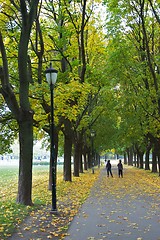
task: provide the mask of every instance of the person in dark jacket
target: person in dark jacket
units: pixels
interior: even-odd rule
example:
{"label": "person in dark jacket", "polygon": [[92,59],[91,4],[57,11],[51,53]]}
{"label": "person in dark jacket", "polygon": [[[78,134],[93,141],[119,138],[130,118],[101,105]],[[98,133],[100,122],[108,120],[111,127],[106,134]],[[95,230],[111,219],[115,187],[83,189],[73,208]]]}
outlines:
{"label": "person in dark jacket", "polygon": [[119,162],[117,166],[118,168],[118,174],[120,178],[120,175],[123,179],[123,166],[121,160],[119,160]]}
{"label": "person in dark jacket", "polygon": [[109,177],[109,172],[110,174],[113,178],[113,174],[112,173],[110,160],[108,160],[106,166],[107,173],[107,177]]}

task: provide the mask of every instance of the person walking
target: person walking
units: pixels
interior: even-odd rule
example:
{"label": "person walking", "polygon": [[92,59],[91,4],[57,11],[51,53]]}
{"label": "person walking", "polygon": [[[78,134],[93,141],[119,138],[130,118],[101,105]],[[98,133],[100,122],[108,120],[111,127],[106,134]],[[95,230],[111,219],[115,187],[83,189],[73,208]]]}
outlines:
{"label": "person walking", "polygon": [[118,173],[119,177],[122,177],[123,179],[123,165],[121,160],[119,160],[119,162],[117,166],[118,168]]}
{"label": "person walking", "polygon": [[111,160],[108,160],[106,166],[107,173],[107,177],[109,177],[109,172],[112,177],[113,177],[112,171],[111,168],[112,167],[110,161]]}

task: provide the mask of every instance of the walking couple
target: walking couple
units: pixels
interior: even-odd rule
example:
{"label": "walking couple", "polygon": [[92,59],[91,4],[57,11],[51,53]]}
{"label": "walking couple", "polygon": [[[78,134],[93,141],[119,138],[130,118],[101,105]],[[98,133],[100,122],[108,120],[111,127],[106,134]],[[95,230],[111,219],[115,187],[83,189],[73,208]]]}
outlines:
{"label": "walking couple", "polygon": [[[112,167],[110,161],[111,160],[108,160],[106,165],[107,175],[108,178],[110,173],[111,177],[113,177],[112,171],[111,168]],[[118,168],[118,174],[120,178],[120,175],[123,179],[123,166],[121,160],[119,160],[119,162],[117,166]]]}

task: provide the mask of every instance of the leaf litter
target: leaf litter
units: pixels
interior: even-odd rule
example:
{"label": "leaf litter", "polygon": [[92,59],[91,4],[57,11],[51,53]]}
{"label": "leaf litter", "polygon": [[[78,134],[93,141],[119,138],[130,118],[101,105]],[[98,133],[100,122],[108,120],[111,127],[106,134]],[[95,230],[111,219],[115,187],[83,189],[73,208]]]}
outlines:
{"label": "leaf litter", "polygon": [[[95,175],[88,173],[82,174],[83,176],[74,179],[73,182],[61,182],[58,187],[57,191],[58,195],[58,215],[50,215],[50,205],[45,206],[41,206],[41,209],[32,211],[30,214],[30,217],[26,218],[23,223],[17,226],[17,233],[8,239],[12,240],[20,239],[18,237],[25,238],[26,234],[31,236],[26,239],[57,239],[64,239],[67,234],[67,230],[69,225],[73,218],[77,213],[80,207],[85,200],[88,196],[91,188],[97,179],[99,174],[98,170]],[[146,211],[147,214],[142,218],[146,219],[150,219],[152,215],[156,214],[159,207],[158,201],[153,201],[154,199],[157,200],[160,192],[160,178],[157,177],[148,172],[134,168],[128,167],[126,168],[130,170],[126,174],[123,179],[116,178],[112,179],[107,179],[107,182],[105,177],[103,178],[100,185],[102,196],[99,196],[99,203],[101,200],[101,198],[107,194],[112,196],[112,198],[116,199],[116,203],[117,207],[119,207],[119,211],[111,210],[109,215],[105,215],[104,209],[101,215],[106,219],[112,224],[122,224],[124,220],[128,224],[127,228],[135,229],[136,231],[140,231],[138,223],[129,221],[128,216],[130,216],[130,211],[126,211],[123,215],[118,215],[115,222],[114,215],[121,211],[121,207],[119,205],[122,199],[129,196],[128,201],[126,204],[126,209],[130,208],[132,201],[140,202],[142,198],[147,202],[149,197],[153,200],[149,203],[151,204],[153,210]],[[112,234],[111,230],[107,230],[106,235],[101,232],[98,234],[102,235],[103,239],[108,235]],[[47,196],[44,196],[46,203],[49,203],[51,196],[47,191]],[[126,229],[122,229],[125,235],[130,235],[132,231],[127,231]],[[143,230],[144,234],[150,231],[150,225]],[[121,236],[121,233],[117,232],[113,233],[116,237]],[[101,229],[106,226],[104,225],[106,224],[97,226]],[[84,219],[89,216],[84,212]],[[141,236],[136,239],[139,240],[144,239]],[[119,189],[120,183],[122,187],[121,192]],[[92,235],[89,239],[95,239]],[[134,213],[134,207],[132,206],[132,210]]]}

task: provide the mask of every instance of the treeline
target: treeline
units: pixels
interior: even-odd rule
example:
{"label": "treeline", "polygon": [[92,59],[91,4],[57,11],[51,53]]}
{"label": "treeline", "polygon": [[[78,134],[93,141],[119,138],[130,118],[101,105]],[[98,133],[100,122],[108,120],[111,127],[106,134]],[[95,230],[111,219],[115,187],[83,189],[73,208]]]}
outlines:
{"label": "treeline", "polygon": [[[116,102],[114,106],[113,112],[117,119],[116,131],[110,136],[118,153],[124,153],[125,161],[132,165],[134,160],[137,167],[149,169],[149,156],[152,152],[152,171],[157,172],[160,168],[160,160],[159,162],[160,152],[159,124],[160,122],[160,97],[159,93],[160,85],[160,62],[159,35],[160,23],[158,15],[159,10],[159,4],[150,0],[136,1],[110,1],[105,1],[107,8],[107,36],[109,40],[108,47],[107,47],[109,54],[107,61],[108,71],[107,79],[115,83],[114,91]],[[143,166],[143,163],[145,157],[145,163]]]}

